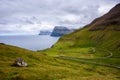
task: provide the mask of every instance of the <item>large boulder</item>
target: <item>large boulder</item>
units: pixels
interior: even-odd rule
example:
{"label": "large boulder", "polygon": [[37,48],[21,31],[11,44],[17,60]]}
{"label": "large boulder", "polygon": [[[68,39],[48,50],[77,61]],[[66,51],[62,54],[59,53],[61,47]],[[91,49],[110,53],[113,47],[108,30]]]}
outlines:
{"label": "large boulder", "polygon": [[29,65],[25,62],[26,61],[21,58],[17,58],[14,63],[13,65],[16,66],[21,67],[25,67]]}

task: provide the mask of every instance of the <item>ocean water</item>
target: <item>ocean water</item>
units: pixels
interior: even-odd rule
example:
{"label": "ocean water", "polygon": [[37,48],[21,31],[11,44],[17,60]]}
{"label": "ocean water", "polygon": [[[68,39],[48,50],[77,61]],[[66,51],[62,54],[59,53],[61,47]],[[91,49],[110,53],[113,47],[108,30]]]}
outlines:
{"label": "ocean water", "polygon": [[38,50],[43,50],[49,48],[58,41],[59,37],[52,37],[48,35],[23,35],[25,36],[21,35],[23,36],[0,36],[0,43],[3,43],[16,46],[27,49],[35,51]]}

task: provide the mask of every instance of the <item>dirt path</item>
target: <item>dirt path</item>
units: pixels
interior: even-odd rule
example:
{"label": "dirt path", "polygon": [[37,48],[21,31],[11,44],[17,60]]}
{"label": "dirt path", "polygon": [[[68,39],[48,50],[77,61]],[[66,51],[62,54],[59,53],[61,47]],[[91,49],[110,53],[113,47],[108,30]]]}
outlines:
{"label": "dirt path", "polygon": [[84,63],[92,64],[104,66],[111,67],[115,68],[120,69],[120,66],[118,66],[110,64],[105,64],[94,62],[83,60],[76,58],[65,56],[59,56],[58,58],[69,60],[71,60]]}
{"label": "dirt path", "polygon": [[107,50],[106,50],[109,54],[109,55],[105,57],[95,58],[77,58],[66,56],[57,56],[57,58],[69,60],[71,60],[83,63],[91,64],[103,66],[111,67],[115,68],[120,69],[120,66],[118,66],[110,64],[106,64],[94,62],[88,61],[86,60],[91,60],[104,59],[109,58],[113,56],[113,53]]}

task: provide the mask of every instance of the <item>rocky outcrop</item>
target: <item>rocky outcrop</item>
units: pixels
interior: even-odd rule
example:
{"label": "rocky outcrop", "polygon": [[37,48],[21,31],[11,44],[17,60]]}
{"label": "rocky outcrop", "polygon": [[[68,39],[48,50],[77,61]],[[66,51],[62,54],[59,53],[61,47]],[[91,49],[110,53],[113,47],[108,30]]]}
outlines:
{"label": "rocky outcrop", "polygon": [[21,58],[17,58],[14,63],[13,66],[24,67],[26,67],[28,64],[25,62],[26,61]]}
{"label": "rocky outcrop", "polygon": [[52,36],[62,36],[66,34],[68,34],[74,31],[73,29],[69,29],[63,26],[55,26],[55,27],[52,32],[51,35]]}

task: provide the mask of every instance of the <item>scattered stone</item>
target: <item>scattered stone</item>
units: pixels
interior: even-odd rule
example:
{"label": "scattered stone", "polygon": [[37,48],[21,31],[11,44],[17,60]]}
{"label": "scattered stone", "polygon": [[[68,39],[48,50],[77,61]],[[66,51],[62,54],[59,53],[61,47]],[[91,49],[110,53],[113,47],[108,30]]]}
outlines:
{"label": "scattered stone", "polygon": [[24,67],[28,66],[26,62],[24,62],[26,61],[21,58],[17,58],[14,63],[13,66]]}

